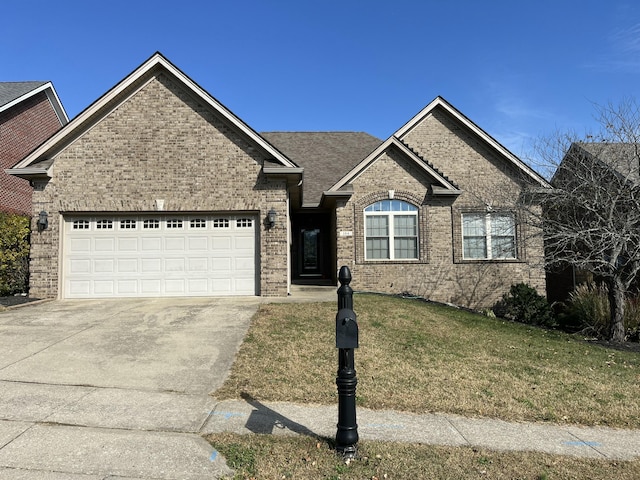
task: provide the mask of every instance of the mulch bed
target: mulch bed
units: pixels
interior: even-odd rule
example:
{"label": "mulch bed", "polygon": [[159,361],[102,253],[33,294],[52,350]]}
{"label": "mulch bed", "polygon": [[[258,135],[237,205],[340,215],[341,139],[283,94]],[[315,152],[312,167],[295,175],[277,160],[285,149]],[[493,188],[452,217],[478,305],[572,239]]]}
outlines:
{"label": "mulch bed", "polygon": [[27,296],[16,295],[14,296],[10,296],[0,297],[0,305],[7,307],[23,304],[35,301],[40,300],[39,298],[35,298]]}

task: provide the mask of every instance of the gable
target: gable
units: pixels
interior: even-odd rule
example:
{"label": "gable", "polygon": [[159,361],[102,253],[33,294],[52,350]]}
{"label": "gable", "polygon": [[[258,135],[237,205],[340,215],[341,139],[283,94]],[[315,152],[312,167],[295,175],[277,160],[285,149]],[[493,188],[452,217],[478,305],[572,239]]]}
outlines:
{"label": "gable", "polygon": [[48,175],[50,164],[44,169],[43,162],[51,162],[62,151],[90,130],[104,118],[117,110],[138,92],[161,75],[182,86],[184,90],[183,95],[190,97],[195,101],[200,112],[207,111],[225,124],[226,128],[235,132],[273,164],[288,168],[296,168],[295,164],[278,151],[225,107],[169,62],[161,54],[157,53],[81,113],[65,127],[14,167],[12,174],[25,177]]}
{"label": "gable", "polygon": [[[56,155],[54,173],[58,188],[73,188],[73,183],[82,182],[89,196],[117,197],[134,195],[142,184],[152,185],[156,194],[174,198],[177,193],[193,197],[217,195],[233,197],[236,189],[252,190],[258,181],[264,157],[241,136],[194,99],[182,85],[163,73],[159,73],[114,110],[105,116],[83,135]],[[209,188],[215,175],[218,187],[213,194]]]}
{"label": "gable", "polygon": [[382,153],[369,167],[351,181],[355,189],[360,192],[363,188],[369,191],[385,191],[389,190],[413,192],[420,192],[424,194],[432,191],[434,185],[440,185],[439,179],[422,168],[400,150],[396,148],[389,148]]}
{"label": "gable", "polygon": [[522,171],[485,143],[442,109],[435,109],[412,128],[410,132],[404,135],[403,140],[415,151],[432,162],[449,178],[454,179],[461,190],[476,194],[485,193],[494,195],[509,193],[509,196],[517,195],[529,178]]}
{"label": "gable", "polygon": [[[387,158],[390,153],[394,152],[403,157],[412,165],[411,169],[414,173],[419,172],[431,179],[430,188],[433,194],[446,195],[457,195],[461,193],[455,184],[441,174],[434,166],[419,155],[407,145],[400,141],[395,136],[382,143],[382,144],[344,176],[325,193],[325,195],[337,195],[364,174],[369,170],[382,158]],[[394,178],[388,176],[378,179],[385,181],[389,184],[393,184]]]}
{"label": "gable", "polygon": [[[461,151],[470,148],[478,153],[476,159],[484,158],[495,164],[494,173],[501,172],[509,176],[518,183],[550,188],[550,184],[542,177],[463,114],[441,97],[437,97],[393,135],[431,161],[449,177],[458,183],[458,178],[455,173],[464,167],[464,171],[476,170],[483,165],[464,165],[464,162],[459,162]],[[428,156],[438,153],[438,158]]]}

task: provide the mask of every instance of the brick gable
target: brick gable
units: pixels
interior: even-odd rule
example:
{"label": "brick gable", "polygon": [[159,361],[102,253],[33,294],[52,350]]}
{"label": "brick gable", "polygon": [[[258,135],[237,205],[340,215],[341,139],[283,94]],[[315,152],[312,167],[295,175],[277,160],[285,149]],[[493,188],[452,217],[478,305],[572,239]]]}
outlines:
{"label": "brick gable", "polygon": [[[462,244],[461,213],[469,211],[487,211],[488,206],[514,211],[524,180],[516,169],[445,113],[436,111],[422,120],[401,140],[460,188],[461,192],[458,196],[437,196],[429,189],[430,181],[427,175],[404,157],[391,150],[382,155],[352,182],[354,192],[350,199],[337,207],[338,265],[350,265],[353,273],[352,287],[357,290],[415,294],[437,301],[477,308],[491,307],[513,283],[526,282],[543,294],[545,290],[544,272],[541,240],[531,235],[522,226],[519,230],[519,260],[479,261],[463,261],[460,252]],[[374,202],[391,197],[402,199],[419,207],[419,258],[415,260],[393,261],[384,260],[368,261],[364,257],[365,233],[364,208]],[[340,237],[339,231],[354,231],[353,237]]]}
{"label": "brick gable", "polygon": [[280,216],[276,226],[259,234],[260,278],[260,294],[265,295],[287,295],[287,258],[286,225],[287,219],[286,184],[284,180],[268,180],[261,170],[265,159],[256,149],[191,95],[187,89],[167,75],[160,74],[84,133],[56,156],[53,176],[47,184],[34,193],[34,212],[44,209],[48,211],[50,228],[33,236],[32,269],[39,273],[33,276],[32,291],[43,297],[58,296],[58,256],[52,260],[51,252],[59,252],[60,232],[60,213],[89,212],[152,212],[156,210],[156,199],[164,200],[164,212],[221,212],[230,211],[251,212],[262,220],[270,208],[275,208]]}
{"label": "brick gable", "polygon": [[61,124],[45,92],[40,92],[9,109],[0,113],[0,210],[16,213],[31,214],[31,188],[28,181],[5,174],[4,169],[10,168],[59,129]]}

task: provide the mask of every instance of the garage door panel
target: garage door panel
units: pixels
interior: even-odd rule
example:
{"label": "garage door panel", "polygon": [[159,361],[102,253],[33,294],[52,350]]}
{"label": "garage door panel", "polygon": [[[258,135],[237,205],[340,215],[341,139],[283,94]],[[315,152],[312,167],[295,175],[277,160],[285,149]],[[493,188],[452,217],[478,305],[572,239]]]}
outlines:
{"label": "garage door panel", "polygon": [[162,238],[158,236],[159,237],[142,237],[141,242],[141,248],[142,252],[156,252],[161,251],[162,247]]}
{"label": "garage door panel", "polygon": [[236,289],[241,292],[249,292],[254,290],[255,286],[253,280],[245,279],[236,279]]}
{"label": "garage door panel", "polygon": [[115,251],[115,238],[95,238],[94,243],[94,253],[108,252],[110,253]]}
{"label": "garage door panel", "polygon": [[138,252],[138,238],[126,237],[119,237],[117,245],[118,245],[118,251],[123,252]]}
{"label": "garage door panel", "polygon": [[165,249],[171,251],[171,250],[180,251],[184,251],[186,244],[186,239],[183,237],[169,237],[165,239]]}
{"label": "garage door panel", "polygon": [[139,293],[138,288],[138,280],[116,280],[117,290],[117,294],[124,296],[134,296]]}
{"label": "garage door panel", "polygon": [[87,273],[91,273],[91,259],[78,259],[76,260],[71,260],[69,265],[71,273],[78,274]]}
{"label": "garage door panel", "polygon": [[73,296],[81,296],[90,294],[91,290],[91,284],[90,280],[74,280],[69,282],[69,293]]}
{"label": "garage door panel", "polygon": [[155,296],[159,296],[162,292],[161,287],[162,283],[160,278],[156,279],[143,279],[139,282],[141,287],[140,290],[143,295]]}
{"label": "garage door panel", "polygon": [[200,272],[208,270],[208,261],[207,257],[188,257],[188,272]]}
{"label": "garage door panel", "polygon": [[103,281],[96,280],[93,285],[94,291],[97,295],[107,295],[112,296],[115,292],[115,287],[114,282],[109,280]]}
{"label": "garage door panel", "polygon": [[219,293],[229,291],[231,288],[231,280],[229,279],[215,279],[213,280],[212,281],[212,291],[215,293]]}
{"label": "garage door panel", "polygon": [[227,273],[232,271],[232,263],[230,258],[211,258],[211,270],[215,273],[223,272]]}
{"label": "garage door panel", "polygon": [[122,258],[117,260],[117,273],[132,273],[138,271],[138,258]]}
{"label": "garage door panel", "polygon": [[229,236],[217,236],[212,238],[212,245],[211,247],[213,251],[227,251],[231,250],[232,246],[232,238]]}
{"label": "garage door panel", "polygon": [[162,272],[162,258],[143,258],[141,262],[141,273],[147,273]]}
{"label": "garage door panel", "polygon": [[73,253],[87,253],[91,252],[91,238],[73,238],[70,243],[70,251]]}
{"label": "garage door panel", "polygon": [[186,270],[185,265],[185,258],[168,258],[163,261],[165,262],[164,269],[167,272],[183,272]]}
{"label": "garage door panel", "polygon": [[188,286],[189,292],[194,293],[201,293],[206,294],[208,291],[208,278],[198,278],[196,279],[188,279]]}
{"label": "garage door panel", "polygon": [[143,217],[116,218],[106,217],[65,219],[64,257],[63,272],[64,296],[70,298],[157,296],[256,295],[255,221],[245,215],[237,218],[233,216],[179,216],[148,215]]}
{"label": "garage door panel", "polygon": [[115,261],[112,259],[95,259],[93,265],[94,263],[94,273],[115,273]]}
{"label": "garage door panel", "polygon": [[253,257],[236,257],[235,260],[235,270],[242,270],[246,271],[253,270],[254,266],[254,262],[255,262]]}
{"label": "garage door panel", "polygon": [[208,237],[204,236],[197,236],[193,237],[188,237],[188,251],[204,251],[208,250]]}

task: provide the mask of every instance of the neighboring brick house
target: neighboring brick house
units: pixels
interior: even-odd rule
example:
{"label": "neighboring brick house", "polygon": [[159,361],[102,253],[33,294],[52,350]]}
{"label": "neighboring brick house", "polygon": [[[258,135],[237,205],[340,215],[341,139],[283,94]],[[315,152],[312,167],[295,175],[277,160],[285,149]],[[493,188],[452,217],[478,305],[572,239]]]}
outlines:
{"label": "neighboring brick house", "polygon": [[33,212],[48,211],[48,228],[32,235],[32,294],[43,297],[89,297],[201,295],[288,295],[290,284],[299,282],[335,285],[340,265],[352,267],[354,288],[394,293],[409,292],[441,301],[476,307],[492,305],[512,283],[527,282],[544,294],[543,244],[519,223],[516,201],[524,187],[550,187],[543,179],[439,96],[385,142],[359,132],[274,132],[258,134],[163,57],[157,53],[11,170],[11,174],[30,179],[35,187]]}
{"label": "neighboring brick house", "polygon": [[58,98],[51,82],[0,82],[0,211],[31,215],[31,197],[32,191],[28,181],[8,174],[4,170],[11,167],[68,122],[68,118]]}
{"label": "neighboring brick house", "polygon": [[544,218],[548,227],[545,240],[545,247],[547,251],[547,289],[549,300],[555,302],[565,302],[576,287],[582,284],[594,282],[604,282],[611,286],[615,277],[628,284],[623,287],[626,292],[638,292],[640,284],[636,279],[640,266],[640,237],[638,233],[640,213],[636,207],[640,181],[640,144],[633,143],[591,141],[572,143],[564,155],[551,181],[555,192],[544,204],[550,208]]}

